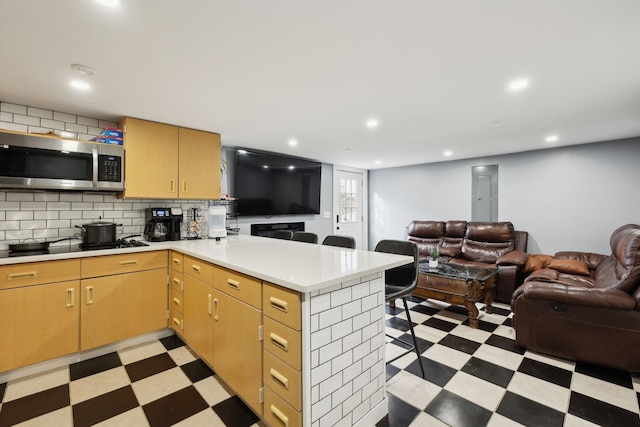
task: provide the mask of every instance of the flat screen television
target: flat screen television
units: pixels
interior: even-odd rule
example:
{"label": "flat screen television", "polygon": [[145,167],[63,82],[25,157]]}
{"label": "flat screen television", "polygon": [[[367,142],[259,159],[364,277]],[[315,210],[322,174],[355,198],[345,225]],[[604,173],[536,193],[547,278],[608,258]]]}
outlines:
{"label": "flat screen television", "polygon": [[244,149],[236,149],[235,156],[233,195],[237,200],[237,214],[241,216],[262,216],[316,214],[320,213],[321,166],[320,162],[280,154]]}

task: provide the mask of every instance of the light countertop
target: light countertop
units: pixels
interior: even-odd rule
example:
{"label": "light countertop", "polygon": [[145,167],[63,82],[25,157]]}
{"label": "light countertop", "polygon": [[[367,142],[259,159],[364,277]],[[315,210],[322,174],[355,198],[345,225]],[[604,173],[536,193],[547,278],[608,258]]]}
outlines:
{"label": "light countertop", "polygon": [[304,293],[308,293],[372,274],[411,262],[409,257],[290,241],[254,236],[238,235],[219,239],[186,240],[152,243],[147,247],[140,247],[74,252],[59,254],[29,256],[0,259],[0,265],[120,254],[172,249],[214,264],[227,268]]}

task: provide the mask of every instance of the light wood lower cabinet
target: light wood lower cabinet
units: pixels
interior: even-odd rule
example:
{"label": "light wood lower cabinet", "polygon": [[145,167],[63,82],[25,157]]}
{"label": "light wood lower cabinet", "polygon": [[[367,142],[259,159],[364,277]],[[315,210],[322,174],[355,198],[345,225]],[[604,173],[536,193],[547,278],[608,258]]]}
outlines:
{"label": "light wood lower cabinet", "polygon": [[262,416],[262,403],[260,397],[262,385],[262,344],[259,333],[262,322],[262,311],[251,306],[214,288],[214,350],[215,348],[213,369],[258,415]]}
{"label": "light wood lower cabinet", "polygon": [[213,366],[214,358],[214,354],[213,329],[214,325],[213,314],[213,286],[189,275],[185,273],[184,278],[184,290],[183,299],[184,307],[182,315],[184,319],[182,333],[183,338],[190,348],[194,351],[210,365]]}
{"label": "light wood lower cabinet", "polygon": [[56,283],[22,287],[0,291],[0,312],[4,321],[0,336],[0,373],[53,358],[78,352],[79,316],[79,280]]}
{"label": "light wood lower cabinet", "polygon": [[85,350],[167,327],[167,287],[166,282],[167,274],[166,269],[158,269],[82,280],[81,287],[82,296],[80,349]]}

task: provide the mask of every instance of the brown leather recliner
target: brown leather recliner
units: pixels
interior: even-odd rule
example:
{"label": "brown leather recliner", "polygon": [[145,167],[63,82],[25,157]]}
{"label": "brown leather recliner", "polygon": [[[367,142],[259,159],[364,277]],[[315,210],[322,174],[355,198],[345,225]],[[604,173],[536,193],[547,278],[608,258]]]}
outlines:
{"label": "brown leather recliner", "polygon": [[419,250],[419,255],[421,259],[427,258],[431,249],[438,246],[440,253],[439,261],[452,264],[500,268],[495,287],[492,291],[494,298],[498,301],[509,303],[514,290],[523,282],[523,270],[527,260],[526,252],[528,233],[523,231],[515,231],[512,222],[470,222],[459,220],[449,221],[412,221],[409,226],[408,233],[408,240],[415,242]]}
{"label": "brown leather recliner", "polygon": [[517,344],[530,350],[579,361],[607,366],[631,372],[640,372],[640,225],[629,224],[615,230],[610,239],[611,255],[576,252],[558,252],[549,267],[533,272],[515,292],[511,304]]}

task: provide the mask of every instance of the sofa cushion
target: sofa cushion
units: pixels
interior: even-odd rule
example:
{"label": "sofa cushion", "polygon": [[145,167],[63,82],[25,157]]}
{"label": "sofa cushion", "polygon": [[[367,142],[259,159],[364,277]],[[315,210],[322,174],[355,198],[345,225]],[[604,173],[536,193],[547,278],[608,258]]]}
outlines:
{"label": "sofa cushion", "polygon": [[587,263],[583,261],[572,259],[557,259],[553,258],[548,262],[547,267],[558,271],[562,273],[570,274],[585,275],[589,275],[589,267]]}
{"label": "sofa cushion", "polygon": [[461,240],[465,235],[467,227],[468,222],[461,220],[450,220],[446,222],[445,233],[447,238],[459,239]]}
{"label": "sofa cushion", "polygon": [[445,236],[445,223],[441,221],[411,221],[408,232],[409,236],[417,238],[426,239],[439,239]]}
{"label": "sofa cushion", "polygon": [[541,254],[530,254],[527,259],[527,261],[523,271],[526,274],[545,268],[547,265],[553,258],[551,255]]}

